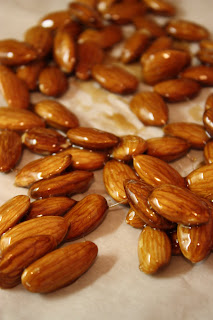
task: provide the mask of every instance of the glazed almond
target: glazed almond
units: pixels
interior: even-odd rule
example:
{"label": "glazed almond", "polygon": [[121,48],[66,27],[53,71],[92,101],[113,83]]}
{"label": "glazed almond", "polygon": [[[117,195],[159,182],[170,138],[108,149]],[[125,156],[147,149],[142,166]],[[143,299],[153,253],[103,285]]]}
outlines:
{"label": "glazed almond", "polygon": [[43,27],[51,30],[55,30],[71,22],[72,19],[71,18],[69,10],[63,10],[59,11],[51,12],[41,18],[39,22],[39,25]]}
{"label": "glazed almond", "polygon": [[206,110],[203,115],[203,122],[204,126],[208,133],[212,136],[213,134],[213,108],[210,108]]}
{"label": "glazed almond", "polygon": [[133,33],[133,35],[126,40],[122,49],[121,56],[121,61],[124,63],[129,63],[134,61],[138,59],[141,55],[143,51],[144,51],[148,44],[148,36],[139,31],[137,31]]}
{"label": "glazed almond", "polygon": [[182,255],[182,254],[179,244],[177,234],[177,228],[176,228],[172,230],[167,233],[171,242],[172,250],[172,254],[173,256]]}
{"label": "glazed almond", "polygon": [[92,75],[93,77],[102,87],[111,92],[121,94],[128,94],[132,93],[136,91],[138,87],[138,81],[136,77],[127,71],[120,67],[113,65],[96,64],[92,69]]}
{"label": "glazed almond", "polygon": [[93,173],[91,172],[77,170],[72,172],[55,177],[43,180],[36,182],[30,187],[29,192],[30,196],[35,199],[42,198],[46,198],[52,196],[61,196],[79,193],[85,192],[88,188],[91,181],[93,177]]}
{"label": "glazed almond", "polygon": [[127,214],[126,219],[126,223],[135,228],[139,229],[143,229],[146,225],[146,223],[137,215],[133,209],[130,209]]}
{"label": "glazed almond", "polygon": [[155,53],[155,52],[163,50],[172,49],[173,44],[173,40],[169,37],[165,36],[161,36],[161,37],[156,38],[150,45],[147,49],[142,55],[140,60],[142,65],[144,64],[151,54]]}
{"label": "glazed almond", "polygon": [[197,196],[192,192],[186,188],[182,188],[175,185],[165,184],[155,188],[150,195],[148,199],[150,205],[157,213],[170,221],[186,225],[197,225],[208,222],[210,217],[210,210],[207,204],[202,199]]}
{"label": "glazed almond", "polygon": [[70,228],[66,236],[66,241],[69,241],[83,237],[93,231],[102,222],[105,217],[108,206],[106,199],[102,196],[98,194],[90,194],[81,200],[72,208],[66,213],[64,217]]}
{"label": "glazed almond", "polygon": [[78,2],[72,2],[69,4],[69,8],[70,14],[73,20],[77,20],[78,21],[82,24],[88,27],[101,28],[103,25],[101,17],[98,12],[95,9],[88,5],[84,3]]}
{"label": "glazed almond", "polygon": [[98,252],[97,246],[92,242],[88,241],[84,241],[84,242],[72,244],[53,251],[36,261],[23,271],[22,278],[21,278],[23,286],[28,290],[32,292],[46,293],[54,291],[62,287],[65,287],[73,282],[89,269],[89,268],[94,262]]}
{"label": "glazed almond", "polygon": [[130,102],[130,109],[134,112],[141,122],[146,125],[157,126],[162,126],[166,124],[168,120],[168,108],[166,104],[162,98],[158,93],[146,91],[143,91],[138,93],[134,95]]}
{"label": "glazed almond", "polygon": [[204,148],[204,157],[207,164],[209,164],[213,163],[213,140],[209,140],[206,144]]}
{"label": "glazed almond", "polygon": [[32,91],[37,89],[38,85],[38,81],[39,75],[42,70],[45,66],[46,62],[43,60],[36,60],[26,65],[22,65],[17,68],[16,71],[16,75],[17,75],[19,79],[23,80],[26,84],[28,88],[28,89]]}
{"label": "glazed almond", "polygon": [[22,152],[22,145],[21,138],[16,132],[8,130],[3,130],[5,131],[0,131],[0,171],[3,172],[8,172],[15,167],[21,156]]}
{"label": "glazed almond", "polygon": [[160,159],[147,155],[138,155],[133,157],[133,164],[136,171],[140,177],[142,179],[147,183],[153,186],[154,187],[164,184],[168,184],[169,183],[174,184],[178,186],[183,187],[185,186],[184,178],[171,166],[166,162]]}
{"label": "glazed almond", "polygon": [[205,102],[205,110],[209,109],[213,107],[213,93],[210,93],[207,98]]}
{"label": "glazed almond", "polygon": [[25,41],[34,47],[37,53],[39,59],[47,56],[51,51],[53,43],[53,39],[52,36],[51,31],[41,26],[36,26],[32,27],[25,32]]}
{"label": "glazed almond", "polygon": [[139,29],[140,31],[141,32],[147,35],[147,36],[151,38],[155,38],[163,36],[165,36],[165,32],[163,28],[156,22],[150,18],[145,17],[140,15],[137,15],[133,20],[134,26],[135,24],[136,29]]}
{"label": "glazed almond", "polygon": [[67,134],[68,137],[72,143],[85,148],[97,150],[101,150],[108,149],[118,144],[119,140],[119,138],[113,134],[105,131],[99,130],[94,128],[84,127],[80,127],[76,128],[73,128],[68,131]]}
{"label": "glazed almond", "polygon": [[189,68],[188,68],[181,73],[181,77],[194,80],[198,82],[202,85],[207,86],[212,86],[213,84],[213,67],[207,66],[193,66]]}
{"label": "glazed almond", "polygon": [[201,50],[197,52],[197,58],[204,64],[208,64],[213,65],[213,50],[201,49]]}
{"label": "glazed almond", "polygon": [[160,15],[170,16],[174,16],[176,12],[176,10],[174,6],[170,3],[166,1],[162,0],[144,0],[144,2],[149,10],[150,10],[154,13]]}
{"label": "glazed almond", "polygon": [[68,81],[65,75],[58,67],[50,66],[45,68],[41,71],[41,72],[39,76],[39,88],[42,93],[48,96],[58,97],[65,93],[68,87]]}
{"label": "glazed almond", "polygon": [[154,229],[148,226],[146,226],[142,231],[139,237],[138,243],[138,247],[139,269],[147,274],[154,274],[162,268],[169,264],[171,257],[171,244],[169,239],[166,233],[160,230]]}

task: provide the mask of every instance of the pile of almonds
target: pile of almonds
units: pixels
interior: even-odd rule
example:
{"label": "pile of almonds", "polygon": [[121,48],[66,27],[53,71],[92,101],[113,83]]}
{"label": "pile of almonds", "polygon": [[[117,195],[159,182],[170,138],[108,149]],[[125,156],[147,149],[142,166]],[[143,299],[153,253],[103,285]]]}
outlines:
{"label": "pile of almonds", "polygon": [[[207,98],[203,118],[203,125],[185,122],[168,123],[169,115],[167,102],[186,101],[196,96],[204,86],[213,86],[213,42],[207,29],[193,22],[174,19],[176,11],[173,5],[163,0],[80,0],[71,2],[66,10],[50,13],[40,19],[37,25],[27,30],[22,41],[7,39],[0,41],[0,89],[7,103],[7,107],[0,107],[0,171],[6,173],[17,167],[24,148],[42,156],[19,169],[15,179],[15,186],[29,188],[29,196],[19,195],[9,200],[0,207],[0,288],[12,288],[21,282],[31,292],[50,292],[70,284],[89,269],[95,260],[98,250],[92,241],[77,242],[63,246],[66,242],[82,238],[96,228],[103,220],[108,209],[107,200],[100,194],[90,194],[77,201],[69,196],[86,192],[93,180],[93,170],[103,169],[103,181],[107,192],[116,202],[131,206],[125,221],[131,226],[142,229],[138,243],[140,270],[151,275],[169,263],[172,254],[181,254],[194,263],[204,260],[212,249],[213,236],[212,209],[213,144],[211,138],[213,134],[213,93]],[[130,109],[144,125],[162,127],[165,136],[146,140],[136,135],[117,136],[109,132],[81,126],[78,117],[55,99],[66,92],[69,86],[69,76],[85,81],[93,80],[106,90],[121,95],[131,94]],[[203,149],[206,163],[183,178],[169,163],[186,155],[190,149]],[[126,70],[126,65],[137,62],[141,65],[142,82],[153,87],[152,91],[140,91],[138,78]],[[30,92],[40,91],[45,97],[33,106],[30,102]],[[116,61],[111,59],[111,51],[118,43],[122,43],[120,56]],[[134,26],[134,31],[129,37],[124,36],[123,25]],[[169,17],[165,25],[157,24],[156,15]],[[194,55],[190,50],[189,42],[197,42],[199,49]]]}

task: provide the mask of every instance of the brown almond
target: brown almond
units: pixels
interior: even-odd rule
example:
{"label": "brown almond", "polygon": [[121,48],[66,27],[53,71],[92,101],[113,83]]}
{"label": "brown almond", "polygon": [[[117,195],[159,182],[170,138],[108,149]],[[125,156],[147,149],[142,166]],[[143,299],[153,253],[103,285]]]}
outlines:
{"label": "brown almond", "polygon": [[8,130],[3,130],[5,131],[0,131],[0,171],[3,172],[8,172],[15,167],[21,156],[22,152],[22,146],[21,137],[15,132]]}
{"label": "brown almond", "polygon": [[209,139],[209,136],[205,130],[204,126],[203,126],[199,124],[187,122],[173,122],[175,123],[167,124],[163,129],[165,134],[168,135],[178,137],[184,139],[190,143],[192,148],[199,149],[203,149],[205,145]]}
{"label": "brown almond", "polygon": [[168,120],[168,107],[162,98],[158,93],[152,92],[144,91],[136,94],[133,97],[130,101],[130,108],[136,115],[141,122],[146,125],[157,126],[162,126],[166,124]]}
{"label": "brown almond", "polygon": [[111,197],[116,201],[124,203],[128,202],[125,190],[124,191],[124,186],[123,184],[126,179],[130,179],[137,180],[138,178],[132,168],[126,164],[123,163],[113,159],[113,160],[108,161],[105,166],[103,172],[103,179],[106,190]]}
{"label": "brown almond", "polygon": [[114,3],[105,11],[103,17],[107,20],[113,21],[114,22],[118,24],[126,24],[131,23],[133,18],[138,15],[142,15],[145,13],[146,9],[145,5],[141,2],[129,2],[131,3],[126,2],[123,2],[119,3]]}
{"label": "brown almond", "polygon": [[88,188],[91,181],[93,177],[93,173],[92,172],[76,170],[72,172],[55,177],[43,180],[36,182],[30,187],[29,192],[30,196],[35,199],[42,198],[46,198],[52,196],[61,196],[85,192]]}
{"label": "brown almond", "polygon": [[34,105],[34,112],[46,121],[47,124],[55,128],[63,131],[67,131],[68,129],[73,128],[79,126],[79,122],[77,116],[71,111],[62,104],[57,101],[51,100],[41,100],[41,101]]}
{"label": "brown almond", "polygon": [[149,37],[151,38],[155,38],[165,36],[166,34],[163,28],[155,21],[151,19],[141,15],[137,15],[133,20],[134,26],[135,24],[136,29],[138,29],[143,33]]}
{"label": "brown almond", "polygon": [[29,110],[11,108],[5,107],[0,107],[0,129],[7,129],[11,130],[24,131],[32,128],[39,127],[44,127],[45,125],[43,120],[32,112],[28,111]]}
{"label": "brown almond", "polygon": [[147,274],[154,274],[162,268],[169,264],[171,257],[171,244],[169,239],[166,233],[160,230],[154,229],[148,226],[146,226],[142,231],[139,237],[138,243],[138,247],[139,269]]}
{"label": "brown almond", "polygon": [[209,208],[206,203],[192,192],[186,188],[182,188],[178,186],[169,184],[165,184],[155,188],[150,195],[148,199],[150,205],[157,213],[170,221],[186,225],[197,225],[208,222],[210,217],[210,212]]}
{"label": "brown almond", "polygon": [[2,65],[0,65],[0,88],[1,92],[7,103],[9,107],[24,109],[28,108],[29,104],[29,92],[27,86],[24,81],[17,77],[17,75],[11,70],[7,67]]}
{"label": "brown almond", "polygon": [[91,232],[98,227],[105,217],[108,206],[106,199],[102,196],[98,194],[90,194],[81,200],[72,208],[66,213],[64,217],[70,227],[70,228],[66,236],[66,241],[69,241],[83,237]]}
{"label": "brown almond", "polygon": [[65,149],[69,146],[70,146],[70,143],[67,138],[55,130],[54,129],[46,128],[32,128],[34,129],[30,129],[22,135],[22,141],[25,146],[32,151],[39,154],[48,155],[53,153]]}
{"label": "brown almond", "polygon": [[13,39],[3,39],[5,40],[0,40],[0,63],[6,65],[11,66],[15,66],[28,63],[36,59],[37,57],[37,53],[35,49],[29,44],[25,42],[20,41]]}
{"label": "brown almond", "polygon": [[176,12],[176,10],[174,6],[170,3],[166,1],[162,0],[144,0],[144,2],[149,10],[150,10],[154,13],[160,15],[170,16],[174,16]]}
{"label": "brown almond", "polygon": [[18,186],[23,187],[27,187],[38,180],[50,178],[50,177],[58,175],[66,169],[71,163],[71,155],[68,154],[64,155],[59,155],[61,154],[57,155],[49,156],[32,161],[26,164],[18,173],[15,178],[15,184]]}
{"label": "brown almond", "polygon": [[172,254],[173,256],[182,255],[182,254],[179,244],[177,234],[177,229],[178,228],[174,229],[168,232],[168,235],[171,242],[172,252]]}
{"label": "brown almond", "polygon": [[204,148],[204,157],[207,164],[209,164],[213,163],[213,140],[209,140],[206,144]]}
{"label": "brown almond", "polygon": [[207,64],[213,65],[213,50],[201,49],[202,50],[198,51],[196,57],[197,55],[197,57],[202,63]]}
{"label": "brown almond", "polygon": [[22,283],[26,289],[32,292],[46,293],[54,291],[62,287],[65,287],[73,282],[89,269],[94,262],[98,252],[97,246],[92,242],[88,241],[84,241],[84,242],[72,244],[53,251],[36,261],[27,268],[25,270],[22,275]]}
{"label": "brown almond", "polygon": [[85,148],[96,150],[101,150],[108,149],[117,145],[119,141],[118,137],[111,133],[93,128],[85,127],[76,127],[78,128],[73,128],[68,131],[67,134],[68,137],[72,143]]}
{"label": "brown almond", "polygon": [[59,29],[64,31],[66,32],[76,41],[81,33],[83,29],[83,26],[77,21],[71,21],[61,26]]}
{"label": "brown almond", "polygon": [[40,19],[39,24],[40,25],[44,28],[50,29],[51,30],[55,30],[71,22],[72,21],[69,10],[63,10],[59,11],[51,12],[44,16]]}
{"label": "brown almond", "polygon": [[50,66],[51,67],[47,67],[42,70],[39,76],[39,88],[42,93],[48,96],[58,97],[65,93],[68,87],[68,81],[65,75],[58,67]]}
{"label": "brown almond", "polygon": [[208,133],[212,136],[213,134],[213,108],[210,108],[206,110],[205,111],[203,115],[203,122],[204,126]]}
{"label": "brown almond", "polygon": [[147,140],[147,148],[146,153],[151,156],[153,156],[168,162],[171,161],[178,159],[184,156],[188,151],[190,147],[189,143],[183,139],[174,137],[164,136],[165,137],[160,137],[152,138]]}
{"label": "brown almond", "polygon": [[111,92],[121,94],[128,94],[132,93],[136,91],[138,87],[138,81],[136,77],[127,71],[120,67],[113,65],[96,64],[92,69],[92,75],[93,77],[102,87]]}
{"label": "brown almond", "polygon": [[16,75],[25,82],[29,90],[33,91],[37,89],[38,85],[38,81],[39,75],[42,70],[45,66],[46,65],[45,61],[41,60],[36,60],[26,65],[22,65],[17,68],[16,71]]}
{"label": "brown almond", "polygon": [[133,157],[133,164],[136,171],[140,177],[142,179],[147,183],[153,186],[154,187],[164,184],[168,184],[169,183],[174,184],[178,186],[184,187],[185,185],[184,178],[171,166],[166,162],[160,159],[147,155],[138,155]]}
{"label": "brown almond", "polygon": [[97,4],[97,0],[78,0],[78,2],[85,4],[95,9]]}
{"label": "brown almond", "polygon": [[199,82],[201,85],[208,86],[212,86],[213,84],[213,67],[207,66],[195,66],[188,68],[181,73],[181,77],[194,80]]}
{"label": "brown almond", "polygon": [[205,102],[205,110],[209,109],[213,107],[213,93],[210,93],[207,98]]}
{"label": "brown almond", "polygon": [[182,78],[180,79],[174,79],[163,81],[159,83],[154,86],[154,91],[159,94],[166,100],[170,102],[178,102],[188,100],[194,97],[198,94],[200,90],[200,86],[199,83],[193,80],[189,79]]}
{"label": "brown almond", "polygon": [[167,25],[166,28],[167,33],[171,36],[177,39],[189,41],[200,41],[209,37],[209,33],[207,29],[200,25],[194,22],[183,20],[170,20]]}
{"label": "brown almond", "polygon": [[146,224],[136,213],[131,207],[127,214],[125,222],[134,228],[141,229],[143,229],[146,225]]}
{"label": "brown almond", "polygon": [[54,238],[49,236],[43,235],[34,236],[23,239],[17,242],[10,246],[0,262],[0,287],[5,289],[6,288],[11,288],[17,286],[21,281],[21,275],[25,268],[29,266],[33,262],[40,258],[48,252],[53,250],[56,245]]}
{"label": "brown almond", "polygon": [[101,17],[98,12],[93,8],[84,3],[78,2],[71,2],[69,5],[69,9],[72,19],[75,20],[79,21],[79,22],[88,27],[101,28],[103,25]]}
{"label": "brown almond", "polygon": [[138,59],[141,55],[147,46],[149,41],[148,39],[150,39],[146,35],[139,31],[135,31],[137,32],[134,32],[132,36],[131,36],[126,40],[122,49],[121,56],[121,62],[125,63],[129,63],[134,61]]}
{"label": "brown almond", "polygon": [[6,231],[14,226],[18,222],[20,221],[22,217],[26,214],[30,206],[30,200],[28,196],[23,195],[19,195],[10,199],[3,204],[0,208],[0,235],[1,235]]}
{"label": "brown almond", "polygon": [[98,12],[99,10],[102,14],[103,13],[111,7],[111,5],[117,2],[117,0],[97,0],[97,6]]}
{"label": "brown almond", "polygon": [[190,57],[188,52],[173,49],[164,50],[158,51],[150,55],[146,60],[143,66],[143,75],[145,83],[153,85],[161,81],[176,77],[183,68],[187,66],[190,62]]}
{"label": "brown almond", "polygon": [[205,39],[207,40],[203,40],[199,42],[199,45],[200,49],[208,50],[209,51],[213,51],[213,40],[211,40]]}
{"label": "brown almond", "polygon": [[3,234],[0,240],[0,248],[3,255],[9,247],[18,241],[29,237],[41,235],[47,235],[52,236],[55,240],[57,245],[63,240],[68,230],[68,226],[64,218],[59,216],[46,216],[35,219],[31,219],[27,221],[22,222],[18,224]]}
{"label": "brown almond", "polygon": [[149,57],[151,55],[157,52],[158,51],[170,49],[172,49],[173,43],[173,42],[172,38],[166,36],[163,36],[156,38],[150,45],[147,49],[142,55],[140,60],[142,65],[144,64]]}

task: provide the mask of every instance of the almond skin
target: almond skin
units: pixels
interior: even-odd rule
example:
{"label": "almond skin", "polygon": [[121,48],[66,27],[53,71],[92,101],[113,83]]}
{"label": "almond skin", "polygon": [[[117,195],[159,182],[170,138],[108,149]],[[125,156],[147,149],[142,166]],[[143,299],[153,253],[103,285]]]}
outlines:
{"label": "almond skin", "polygon": [[186,225],[198,225],[203,223],[207,223],[210,217],[210,212],[209,208],[205,202],[200,198],[186,188],[182,188],[174,185],[165,184],[155,188],[148,198],[149,203],[154,210],[165,218],[173,222],[174,222]]}
{"label": "almond skin", "polygon": [[39,22],[39,25],[43,27],[51,30],[55,30],[71,22],[72,19],[71,18],[69,10],[63,10],[59,11],[51,12],[41,18]]}
{"label": "almond skin", "polygon": [[43,257],[36,261],[27,268],[25,270],[22,275],[22,283],[26,289],[32,292],[36,292],[43,293],[51,292],[66,286],[73,282],[89,269],[94,262],[98,252],[98,248],[94,243],[89,241],[79,243],[71,244],[65,247],[61,248],[49,253]]}
{"label": "almond skin", "polygon": [[138,247],[139,269],[147,274],[154,274],[162,268],[169,264],[171,257],[171,244],[169,239],[166,233],[160,230],[154,229],[148,226],[146,226],[142,231],[139,237],[138,243]]}
{"label": "almond skin", "polygon": [[137,180],[138,178],[135,173],[131,168],[131,167],[126,164],[123,163],[115,160],[111,160],[106,163],[106,164],[103,171],[103,179],[106,190],[111,197],[116,201],[119,202],[126,203],[128,202],[125,190],[124,191],[124,186],[123,184],[126,179],[132,179]]}
{"label": "almond skin", "polygon": [[191,79],[196,81],[200,83],[201,85],[206,86],[212,86],[213,84],[213,67],[207,66],[195,66],[188,68],[181,73],[181,76],[184,78]]}
{"label": "almond skin", "polygon": [[58,97],[65,93],[68,87],[68,81],[66,77],[62,71],[57,67],[51,66],[44,68],[41,72],[39,76],[39,88],[42,93],[48,96]]}
{"label": "almond skin", "polygon": [[104,13],[104,19],[112,21],[118,24],[127,24],[132,22],[132,20],[135,16],[142,15],[145,13],[146,9],[145,5],[141,2],[129,2],[131,3],[125,2],[121,2],[123,3],[113,3]]}
{"label": "almond skin", "polygon": [[96,64],[92,69],[92,75],[93,77],[102,87],[111,92],[121,94],[128,94],[132,93],[136,91],[138,87],[138,81],[136,77],[127,71],[117,66],[112,65]]}
{"label": "almond skin", "polygon": [[56,245],[54,238],[49,236],[44,235],[35,236],[26,238],[19,241],[10,246],[0,262],[0,287],[5,289],[6,288],[11,288],[17,286],[21,281],[21,275],[25,268],[29,266],[31,263],[40,258],[48,252],[53,250]]}
{"label": "almond skin", "polygon": [[93,177],[93,173],[91,172],[77,170],[72,172],[55,177],[43,180],[36,182],[31,186],[29,190],[29,194],[32,198],[36,199],[41,198],[46,198],[52,196],[60,196],[72,194],[85,192],[88,188],[91,181]]}
{"label": "almond skin", "polygon": [[79,21],[82,24],[88,27],[101,28],[103,25],[101,17],[98,12],[95,9],[88,5],[84,3],[78,2],[71,2],[69,5],[69,9],[72,19],[75,20]]}
{"label": "almond skin", "polygon": [[0,86],[1,92],[5,99],[9,107],[19,108],[24,109],[28,108],[29,104],[29,92],[27,86],[24,81],[18,78],[16,74],[7,67],[2,65],[0,65]]}
{"label": "almond skin", "polygon": [[148,36],[139,31],[135,31],[132,36],[127,39],[124,44],[121,54],[121,62],[125,63],[129,63],[134,61],[138,59],[141,55],[143,51],[144,51],[148,44],[149,40]]}
{"label": "almond skin", "polygon": [[141,122],[146,125],[157,126],[162,126],[166,124],[168,120],[168,107],[162,98],[158,93],[145,91],[144,92],[140,92],[134,95],[130,102],[130,108],[132,112],[134,112]]}
{"label": "almond skin", "polygon": [[0,235],[1,235],[6,231],[14,226],[18,222],[20,221],[22,217],[26,214],[30,206],[30,200],[28,196],[23,195],[19,195],[12,198],[3,204],[0,208]]}
{"label": "almond skin", "polygon": [[208,165],[209,164],[213,163],[213,140],[209,140],[206,144],[204,148],[204,153],[205,161]]}
{"label": "almond skin", "polygon": [[102,222],[105,217],[108,206],[106,199],[102,196],[98,194],[90,194],[81,200],[70,210],[66,213],[64,217],[70,227],[70,228],[66,236],[66,241],[69,241],[83,237],[93,231]]}
{"label": "almond skin", "polygon": [[127,224],[128,224],[134,228],[139,229],[143,229],[146,225],[146,223],[137,215],[135,211],[131,208],[128,212],[126,218],[126,220],[125,220]]}
{"label": "almond skin", "polygon": [[43,68],[45,67],[46,63],[44,60],[36,60],[26,65],[22,65],[17,68],[16,71],[16,75],[17,75],[19,79],[23,80],[26,84],[29,90],[32,91],[36,90],[38,86],[38,81],[39,75]]}
{"label": "almond skin", "polygon": [[140,177],[142,179],[147,183],[153,186],[154,187],[164,184],[168,184],[169,183],[174,184],[178,186],[184,187],[185,185],[184,179],[174,168],[164,161],[155,157],[147,155],[138,155],[133,157],[133,164],[136,171]]}
{"label": "almond skin", "polygon": [[166,1],[162,0],[144,0],[144,2],[149,10],[150,10],[154,13],[160,15],[170,16],[174,16],[176,12],[176,10],[174,6]]}
{"label": "almond skin", "polygon": [[5,131],[0,131],[0,171],[3,172],[8,172],[15,167],[21,156],[22,152],[22,145],[21,138],[16,132],[8,130],[3,130]]}
{"label": "almond skin", "polygon": [[77,127],[79,128],[74,128],[69,130],[67,133],[68,138],[69,138],[72,143],[82,147],[94,150],[101,150],[108,149],[118,144],[119,140],[119,138],[113,134],[105,131],[100,130],[93,128],[81,127]]}

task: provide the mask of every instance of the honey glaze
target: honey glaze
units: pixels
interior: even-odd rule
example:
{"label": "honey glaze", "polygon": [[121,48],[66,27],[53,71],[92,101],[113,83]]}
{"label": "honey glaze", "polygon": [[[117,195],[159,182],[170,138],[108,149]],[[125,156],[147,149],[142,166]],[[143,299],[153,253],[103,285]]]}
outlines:
{"label": "honey glaze", "polygon": [[198,105],[193,106],[191,109],[190,107],[189,114],[192,118],[194,121],[198,122],[202,122],[203,113],[203,109],[202,106]]}
{"label": "honey glaze", "polygon": [[105,113],[103,113],[100,115],[108,120],[112,121],[114,126],[119,127],[119,129],[126,130],[128,130],[128,132],[137,132],[137,128],[130,122],[129,122],[125,116],[119,113],[113,113],[112,115]]}

